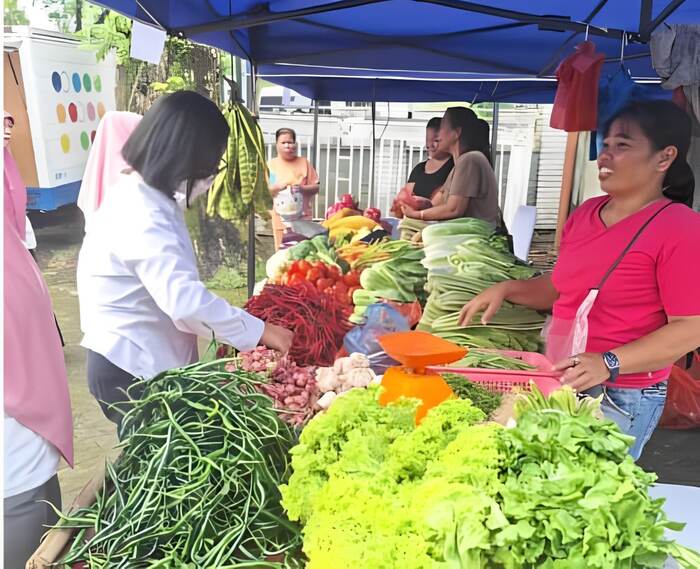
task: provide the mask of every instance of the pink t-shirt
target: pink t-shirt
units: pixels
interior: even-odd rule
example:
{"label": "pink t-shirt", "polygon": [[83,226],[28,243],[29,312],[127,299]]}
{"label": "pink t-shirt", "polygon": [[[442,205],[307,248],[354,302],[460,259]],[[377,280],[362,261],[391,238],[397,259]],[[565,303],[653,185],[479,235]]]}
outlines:
{"label": "pink t-shirt", "polygon": [[[643,337],[665,325],[669,316],[685,316],[700,315],[700,265],[697,251],[700,244],[700,215],[684,205],[672,204],[653,219],[604,284],[590,313],[587,352],[603,353]],[[664,198],[607,229],[600,217],[600,211],[610,198],[606,196],[588,200],[575,211],[565,226],[559,257],[552,276],[553,283],[560,295],[553,308],[554,319],[573,320],[580,305],[590,290],[598,285],[604,275],[643,224],[669,201]],[[617,387],[643,388],[668,378],[670,368],[649,373],[622,375],[613,385]]]}

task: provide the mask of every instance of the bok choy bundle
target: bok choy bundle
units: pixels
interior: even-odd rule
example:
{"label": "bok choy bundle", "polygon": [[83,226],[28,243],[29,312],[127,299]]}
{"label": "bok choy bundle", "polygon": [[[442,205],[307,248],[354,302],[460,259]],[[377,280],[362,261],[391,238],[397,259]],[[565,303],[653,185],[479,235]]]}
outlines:
{"label": "bok choy bundle", "polygon": [[481,220],[469,218],[462,218],[429,226],[423,232],[425,259],[422,264],[428,269],[428,300],[418,329],[431,332],[443,338],[467,347],[512,349],[520,351],[537,351],[540,343],[540,334],[545,318],[538,312],[508,303],[504,304],[487,327],[476,320],[465,327],[458,326],[459,314],[463,306],[481,292],[496,283],[511,279],[526,279],[535,276],[535,271],[521,262],[508,251],[506,238],[495,234],[491,225]]}

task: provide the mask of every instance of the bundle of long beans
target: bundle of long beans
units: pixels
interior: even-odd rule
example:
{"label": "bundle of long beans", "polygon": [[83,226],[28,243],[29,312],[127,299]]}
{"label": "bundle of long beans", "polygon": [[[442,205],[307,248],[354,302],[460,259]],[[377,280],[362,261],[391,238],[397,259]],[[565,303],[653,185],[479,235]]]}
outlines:
{"label": "bundle of long beans", "polygon": [[92,506],[62,517],[59,526],[77,528],[76,538],[62,562],[68,564],[83,560],[89,567],[110,568],[162,567],[174,568],[295,567],[294,554],[300,546],[299,529],[285,518],[279,503],[280,497],[277,486],[286,480],[289,469],[289,450],[295,443],[294,431],[279,419],[269,398],[255,390],[261,381],[259,375],[243,372],[224,372],[221,360],[165,372],[152,380],[137,383],[129,391],[131,396],[138,395],[121,426],[122,451],[114,465],[108,465],[105,486]]}

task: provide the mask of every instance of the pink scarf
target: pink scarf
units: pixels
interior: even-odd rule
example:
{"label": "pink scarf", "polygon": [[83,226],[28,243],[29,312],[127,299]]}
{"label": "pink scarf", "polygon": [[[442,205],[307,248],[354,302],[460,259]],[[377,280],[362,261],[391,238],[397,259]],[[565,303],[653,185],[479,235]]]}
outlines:
{"label": "pink scarf", "polygon": [[117,181],[122,171],[128,166],[122,156],[123,147],[129,137],[139,123],[142,117],[136,113],[111,111],[105,114],[98,127],[93,145],[88,158],[77,203],[84,214],[87,226],[90,216],[100,207],[107,189]]}
{"label": "pink scarf", "polygon": [[4,147],[4,177],[5,221],[13,224],[19,235],[25,236],[26,227],[25,222],[27,197],[26,188],[23,182],[17,165],[9,149],[10,148]]}
{"label": "pink scarf", "polygon": [[8,170],[8,151],[5,149],[4,222],[4,409],[5,413],[53,444],[69,464],[73,466],[73,433],[71,407],[65,363],[48,290],[37,266],[22,241],[25,229],[24,201],[17,196],[17,180],[12,169]]}

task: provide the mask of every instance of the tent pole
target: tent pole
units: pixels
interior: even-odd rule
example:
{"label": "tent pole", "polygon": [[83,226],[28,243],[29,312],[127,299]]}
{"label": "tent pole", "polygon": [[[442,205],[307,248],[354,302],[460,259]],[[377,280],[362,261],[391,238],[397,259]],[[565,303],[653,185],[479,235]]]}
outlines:
{"label": "tent pole", "polygon": [[[247,263],[247,287],[248,297],[252,297],[255,285],[256,251],[255,213],[254,206],[252,204],[248,222],[248,240]],[[257,117],[257,95],[256,91],[257,75],[257,69],[255,64],[251,60],[250,65],[250,73],[248,79],[248,97],[247,104],[248,108],[253,115]]]}
{"label": "tent pole", "polygon": [[492,122],[491,143],[491,160],[495,168],[496,160],[498,153],[498,148],[497,150],[498,140],[499,116],[499,103],[494,101],[493,106],[493,118]]}
{"label": "tent pole", "polygon": [[560,199],[557,224],[555,238],[555,249],[558,251],[561,241],[561,235],[570,210],[573,188],[579,132],[568,132],[567,137],[563,168]]}
{"label": "tent pole", "polygon": [[376,157],[376,129],[375,131],[376,123],[376,100],[373,98],[371,106],[372,130],[372,158],[371,162],[372,166],[371,171],[370,190],[368,202],[368,207],[373,207],[372,199],[374,198],[375,183]]}
{"label": "tent pole", "polygon": [[314,99],[314,110],[313,133],[313,149],[312,164],[318,171],[318,131],[319,109],[319,103],[317,99]]}

